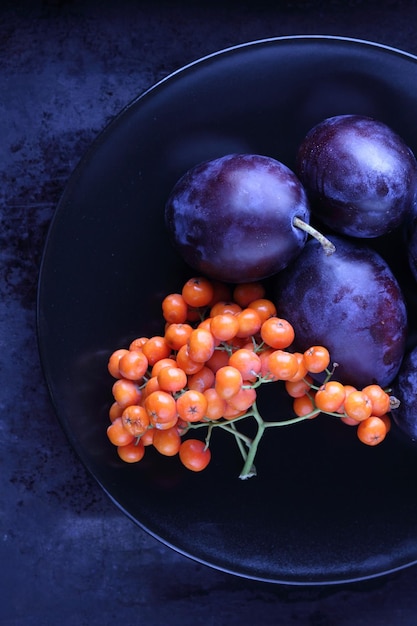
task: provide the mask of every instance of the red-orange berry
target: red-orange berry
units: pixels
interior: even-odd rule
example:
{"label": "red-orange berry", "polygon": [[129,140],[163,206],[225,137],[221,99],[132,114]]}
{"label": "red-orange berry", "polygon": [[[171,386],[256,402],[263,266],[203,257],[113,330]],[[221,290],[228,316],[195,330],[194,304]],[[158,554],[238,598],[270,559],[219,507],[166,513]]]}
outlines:
{"label": "red-orange berry", "polygon": [[243,382],[242,376],[239,370],[232,366],[226,365],[215,372],[215,388],[219,396],[228,401],[233,396],[241,389]]}
{"label": "red-orange berry", "polygon": [[179,417],[187,422],[196,422],[200,421],[205,417],[208,403],[206,396],[202,392],[192,389],[186,391],[177,398],[176,404]]}
{"label": "red-orange berry", "polygon": [[344,410],[347,416],[359,422],[364,420],[371,416],[372,412],[372,405],[371,401],[365,393],[361,391],[357,390],[352,392],[344,399]]}
{"label": "red-orange berry", "polygon": [[196,472],[201,471],[207,467],[211,459],[211,455],[210,448],[206,447],[205,443],[196,439],[188,439],[183,441],[179,450],[179,457],[183,465],[188,469]]}
{"label": "red-orange berry", "polygon": [[387,428],[385,422],[379,417],[375,416],[371,416],[360,422],[357,428],[357,435],[360,441],[370,446],[374,446],[380,443],[385,439],[387,432]]}
{"label": "red-orange berry", "polygon": [[200,328],[196,328],[191,333],[187,343],[189,356],[193,361],[203,363],[207,361],[213,354],[215,348],[215,344],[213,336],[210,331]]}
{"label": "red-orange berry", "polygon": [[173,293],[168,295],[163,299],[162,304],[162,310],[163,316],[166,321],[170,323],[183,323],[187,320],[188,306],[182,295],[183,294]]}
{"label": "red-orange berry", "polygon": [[275,349],[285,349],[291,345],[295,336],[294,330],[291,324],[286,320],[273,316],[263,322],[260,330],[261,338],[266,344]]}
{"label": "red-orange berry", "polygon": [[182,289],[182,295],[188,306],[196,308],[204,307],[209,305],[214,295],[214,290],[212,284],[207,278],[201,277],[196,277],[188,280],[184,285]]}
{"label": "red-orange berry", "polygon": [[305,365],[307,369],[310,373],[320,373],[326,370],[329,365],[330,361],[330,356],[329,352],[326,347],[320,346],[312,346],[305,351],[303,356]]}
{"label": "red-orange berry", "polygon": [[336,412],[344,402],[345,398],[345,390],[343,384],[337,381],[330,380],[321,386],[315,394],[315,401],[317,408],[324,412]]}
{"label": "red-orange berry", "polygon": [[288,352],[283,350],[274,350],[269,356],[267,365],[268,371],[273,379],[285,381],[291,379],[296,373],[298,369],[298,361],[294,354]]}
{"label": "red-orange berry", "polygon": [[265,287],[261,282],[255,281],[256,282],[245,283],[241,283],[235,286],[233,293],[233,299],[243,308],[247,307],[250,303],[256,300],[264,298],[265,294]]}

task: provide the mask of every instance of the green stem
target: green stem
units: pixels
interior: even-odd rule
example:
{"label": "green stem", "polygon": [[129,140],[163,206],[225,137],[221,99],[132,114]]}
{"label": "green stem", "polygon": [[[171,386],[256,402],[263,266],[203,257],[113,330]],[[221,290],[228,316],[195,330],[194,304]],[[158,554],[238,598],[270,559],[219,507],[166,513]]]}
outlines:
{"label": "green stem", "polygon": [[[321,412],[319,409],[315,409],[315,410],[308,414],[300,416],[286,420],[271,422],[265,422],[264,424],[265,428],[270,427],[278,427],[291,425],[305,421],[312,418],[316,416]],[[335,415],[337,414],[332,414]]]}
{"label": "green stem", "polygon": [[238,442],[240,443],[244,442],[249,448],[251,445],[253,440],[242,433],[236,429],[234,422],[229,423],[219,422],[213,422],[213,427],[217,426],[224,430],[233,434]]}
{"label": "green stem", "polygon": [[[232,423],[231,428],[237,436],[235,436],[235,439],[242,456],[242,457],[245,463],[246,462],[248,454],[244,446],[240,437],[240,433],[238,432],[234,423]],[[253,463],[252,465],[248,472],[248,478],[252,477],[257,475],[257,471],[255,466]],[[253,441],[249,440],[251,442],[246,445],[250,446],[252,442]]]}
{"label": "green stem", "polygon": [[251,444],[243,467],[241,472],[239,476],[240,479],[245,480],[255,475],[256,475],[256,469],[254,475],[254,462],[257,452],[258,446],[261,440],[264,433],[265,427],[265,423],[260,414],[257,408],[256,402],[253,407],[253,416],[257,422],[257,431],[256,435]]}
{"label": "green stem", "polygon": [[298,228],[299,228],[311,236],[319,242],[323,249],[326,255],[330,255],[334,253],[336,249],[333,243],[321,233],[316,229],[296,216],[293,220],[293,225]]}

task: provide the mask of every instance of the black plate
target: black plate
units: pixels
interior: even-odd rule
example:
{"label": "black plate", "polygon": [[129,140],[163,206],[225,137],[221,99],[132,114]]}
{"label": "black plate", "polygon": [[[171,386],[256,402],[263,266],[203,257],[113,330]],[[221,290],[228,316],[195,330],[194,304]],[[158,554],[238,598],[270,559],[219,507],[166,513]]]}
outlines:
{"label": "black plate", "polygon": [[[326,36],[295,36],[258,41],[228,49],[191,64],[161,82],[134,101],[102,132],[71,178],[53,220],[43,258],[38,298],[38,327],[41,358],[57,414],[76,452],[112,500],[142,528],[179,552],[218,569],[257,580],[294,584],[327,584],[373,577],[417,562],[417,453],[394,436],[372,449],[357,442],[353,430],[327,419],[269,433],[262,442],[257,462],[258,478],[239,481],[240,457],[235,444],[216,432],[213,442],[213,462],[206,471],[198,475],[181,468],[177,460],[149,454],[138,466],[122,464],[106,437],[112,382],[106,370],[109,353],[137,336],[162,332],[160,304],[163,295],[178,288],[190,273],[170,247],[163,224],[163,207],[171,187],[185,170],[202,160],[241,150],[270,155],[293,167],[297,145],[311,126],[327,116],[344,113],[363,113],[387,122],[417,150],[417,61],[409,54],[372,43]],[[268,416],[284,415],[288,405],[280,396],[263,399]]]}

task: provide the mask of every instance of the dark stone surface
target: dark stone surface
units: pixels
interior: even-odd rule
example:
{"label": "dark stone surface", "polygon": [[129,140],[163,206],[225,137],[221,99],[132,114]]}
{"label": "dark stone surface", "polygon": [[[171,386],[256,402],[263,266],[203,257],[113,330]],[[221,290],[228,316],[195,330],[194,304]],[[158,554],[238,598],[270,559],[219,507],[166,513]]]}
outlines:
{"label": "dark stone surface", "polygon": [[294,1],[271,3],[58,1],[2,3],[0,11],[0,204],[1,227],[0,340],[1,349],[0,488],[0,623],[4,626],[143,624],[222,625],[246,624],[319,626],[412,625],[417,623],[416,567],[362,583],[323,588],[279,587],[243,580],[211,569],[179,555],[140,530],[116,508],[82,466],[66,440],[52,409],[37,352],[35,308],[37,280],[44,240],[56,204],[75,165],[98,132],[138,94],[182,65],[222,48],[258,38],[296,34],[334,34],[368,39],[417,53],[417,3],[410,1]]}

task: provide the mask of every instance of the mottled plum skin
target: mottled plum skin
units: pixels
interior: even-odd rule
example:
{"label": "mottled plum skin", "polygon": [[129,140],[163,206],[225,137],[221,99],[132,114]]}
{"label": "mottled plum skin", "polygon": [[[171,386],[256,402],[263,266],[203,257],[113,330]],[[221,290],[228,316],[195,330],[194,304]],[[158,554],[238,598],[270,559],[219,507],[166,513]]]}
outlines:
{"label": "mottled plum skin", "polygon": [[174,187],[165,207],[165,220],[173,245],[188,264],[197,271],[213,279],[234,283],[260,280],[270,276],[281,270],[301,252],[306,240],[305,232],[294,226],[293,221],[295,215],[307,223],[311,215],[305,191],[295,174],[279,161],[267,156],[248,154],[232,154],[199,164],[187,172]]}
{"label": "mottled plum skin", "polygon": [[368,117],[356,115],[342,115],[328,118],[311,129],[301,144],[297,156],[296,172],[305,187],[311,203],[311,210],[322,222],[337,233],[360,238],[373,238],[388,233],[405,221],[415,203],[417,187],[417,162],[411,150],[399,136],[385,124]]}
{"label": "mottled plum skin", "polygon": [[399,407],[391,411],[394,421],[403,433],[413,441],[417,441],[417,346],[405,356],[397,378],[392,389],[392,393],[400,402]]}
{"label": "mottled plum skin", "polygon": [[377,253],[360,242],[331,235],[330,240],[336,245],[336,251],[327,257],[316,240],[310,240],[298,258],[275,279],[275,303],[280,315],[292,323],[296,332],[295,349],[303,351],[313,345],[325,345],[330,352],[332,361],[338,363],[334,378],[344,383],[360,387],[375,383],[384,387],[390,384],[397,374],[405,351],[407,328],[407,314],[403,296],[397,281],[386,263]]}

